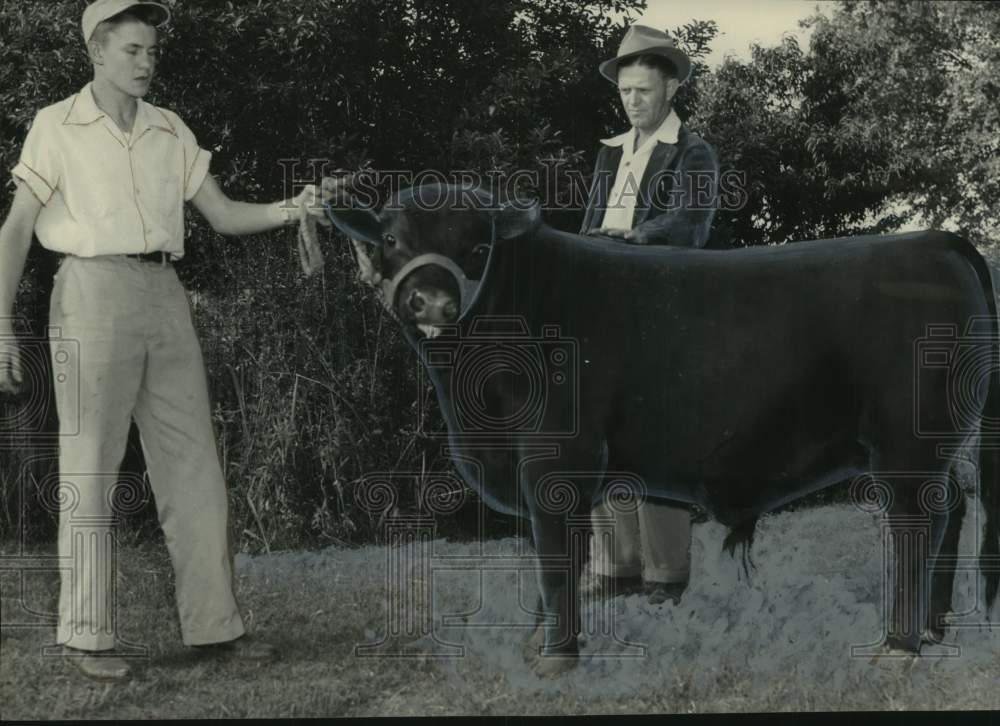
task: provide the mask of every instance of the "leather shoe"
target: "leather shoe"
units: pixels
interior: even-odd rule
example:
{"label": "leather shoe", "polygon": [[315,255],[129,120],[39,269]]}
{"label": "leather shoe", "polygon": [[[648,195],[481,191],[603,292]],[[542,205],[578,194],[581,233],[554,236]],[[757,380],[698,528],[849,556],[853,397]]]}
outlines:
{"label": "leather shoe", "polygon": [[278,659],[278,650],[270,644],[245,635],[232,640],[219,643],[192,646],[195,650],[203,654],[249,661],[263,662]]}
{"label": "leather shoe", "polygon": [[652,581],[647,581],[644,586],[644,591],[648,598],[649,605],[661,605],[669,599],[674,606],[680,603],[681,596],[687,585],[687,582],[675,583],[667,583]]}
{"label": "leather shoe", "polygon": [[131,668],[123,658],[112,655],[102,655],[97,652],[92,653],[85,651],[67,648],[63,658],[72,665],[87,678],[100,682],[121,682],[127,680],[131,673]]}

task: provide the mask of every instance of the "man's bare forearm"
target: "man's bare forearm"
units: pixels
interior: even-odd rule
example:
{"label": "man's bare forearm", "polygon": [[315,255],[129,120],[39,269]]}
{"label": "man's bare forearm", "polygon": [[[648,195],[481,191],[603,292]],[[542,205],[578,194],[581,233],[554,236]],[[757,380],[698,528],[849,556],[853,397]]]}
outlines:
{"label": "man's bare forearm", "polygon": [[0,331],[10,332],[12,325],[13,306],[32,238],[32,230],[8,218],[0,228]]}
{"label": "man's bare forearm", "polygon": [[215,230],[221,234],[235,236],[250,235],[266,232],[284,226],[288,221],[287,213],[283,210],[283,206],[287,206],[291,209],[291,203],[287,201],[264,204],[248,203],[231,200],[226,204],[224,213],[219,215],[212,225]]}
{"label": "man's bare forearm", "polygon": [[310,214],[325,219],[320,198],[332,194],[331,190],[321,191],[313,185],[308,185],[296,198],[264,204],[242,202],[230,199],[222,190],[213,176],[208,175],[191,201],[217,233],[227,235],[240,236],[265,232],[294,223],[303,209]]}

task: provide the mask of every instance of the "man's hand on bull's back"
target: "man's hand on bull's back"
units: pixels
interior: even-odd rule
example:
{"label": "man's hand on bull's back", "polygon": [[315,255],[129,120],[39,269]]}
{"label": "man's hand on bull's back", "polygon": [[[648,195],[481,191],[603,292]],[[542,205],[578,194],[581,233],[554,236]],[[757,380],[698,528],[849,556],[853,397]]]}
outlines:
{"label": "man's hand on bull's back", "polygon": [[587,235],[596,236],[602,236],[621,239],[627,243],[634,244],[648,244],[647,240],[635,230],[619,228],[600,227],[602,228],[592,228]]}

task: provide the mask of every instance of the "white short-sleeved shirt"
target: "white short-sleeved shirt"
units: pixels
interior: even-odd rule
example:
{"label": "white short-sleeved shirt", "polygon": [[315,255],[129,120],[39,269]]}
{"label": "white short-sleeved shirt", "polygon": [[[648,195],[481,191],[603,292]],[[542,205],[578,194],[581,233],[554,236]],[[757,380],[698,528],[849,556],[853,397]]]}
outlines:
{"label": "white short-sleeved shirt", "polygon": [[78,94],[38,111],[27,136],[18,163],[12,171],[15,183],[27,185],[43,205],[35,224],[35,233],[45,248],[82,257],[164,251],[176,258],[184,256],[183,202],[193,198],[207,175],[211,154],[200,148],[193,133],[175,113],[138,100],[132,133],[126,134],[97,106],[89,83]]}
{"label": "white short-sleeved shirt", "polygon": [[600,227],[631,230],[642,179],[656,143],[660,142],[676,144],[681,123],[676,113],[672,109],[653,135],[644,142],[640,148],[635,149],[635,140],[637,132],[634,127],[628,131],[610,139],[602,139],[601,143],[610,146],[621,146],[623,151],[612,187],[609,193],[607,206]]}

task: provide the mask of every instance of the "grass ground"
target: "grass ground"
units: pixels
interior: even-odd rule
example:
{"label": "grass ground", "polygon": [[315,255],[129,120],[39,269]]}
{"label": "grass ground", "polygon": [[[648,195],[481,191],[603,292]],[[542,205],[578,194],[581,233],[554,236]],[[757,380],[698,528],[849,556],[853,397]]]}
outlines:
{"label": "grass ground", "polygon": [[[285,654],[281,662],[267,667],[202,659],[182,645],[172,590],[172,572],[165,550],[151,545],[122,552],[118,580],[120,637],[149,647],[149,657],[134,659],[134,678],[125,685],[94,684],[82,678],[63,659],[42,656],[43,647],[50,645],[55,634],[52,626],[21,629],[5,627],[0,634],[0,691],[4,719],[22,719],[262,717],[377,713],[383,707],[393,711],[392,703],[411,705],[403,711],[418,713],[422,705],[414,695],[430,691],[434,683],[433,665],[408,663],[406,668],[376,660],[360,668],[349,655],[354,644],[362,641],[373,612],[378,612],[380,593],[361,584],[335,583],[331,594],[319,583],[296,592],[270,592],[265,581],[240,580],[238,590],[248,627],[263,634]],[[56,574],[32,574],[26,578],[22,602],[34,611],[55,612],[58,585]],[[13,582],[4,578],[4,622],[10,622],[21,608]],[[336,606],[335,624],[317,615],[322,607]]]}
{"label": "grass ground", "polygon": [[[838,505],[775,515],[761,521],[755,553],[758,568],[752,584],[738,582],[736,561],[719,551],[724,528],[713,522],[696,525],[691,586],[679,607],[650,607],[640,595],[617,597],[612,604],[620,637],[648,644],[646,656],[629,661],[603,659],[600,637],[588,640],[576,670],[547,682],[534,678],[519,647],[527,630],[499,623],[517,612],[517,587],[495,575],[477,580],[486,556],[509,556],[521,546],[515,538],[477,544],[441,543],[442,551],[481,561],[439,580],[433,595],[436,613],[462,613],[495,625],[482,631],[465,626],[435,629],[435,635],[466,648],[463,658],[434,658],[435,639],[401,635],[389,644],[408,648],[412,657],[359,658],[355,646],[376,641],[386,632],[386,564],[398,551],[380,547],[238,558],[238,596],[248,628],[281,648],[282,660],[266,666],[200,659],[181,644],[169,562],[161,544],[126,548],[119,559],[120,636],[149,648],[149,658],[134,659],[135,675],[127,685],[103,685],[87,681],[61,659],[41,655],[55,634],[52,627],[0,628],[0,706],[4,720],[423,715],[511,715],[977,709],[1000,708],[1000,630],[961,633],[962,657],[874,663],[848,656],[849,643],[866,642],[877,629],[878,528],[866,514]],[[50,613],[55,610],[57,575],[30,574],[21,591],[8,575],[1,580],[3,623],[14,622],[25,609]],[[414,558],[401,578],[411,584],[424,576]],[[529,584],[520,602],[533,602],[536,591]],[[427,603],[412,599],[409,612],[420,612]]]}
{"label": "grass ground", "polygon": [[[370,582],[335,582],[300,580],[294,591],[273,591],[267,579],[239,578],[238,593],[248,625],[282,650],[282,660],[265,667],[199,658],[181,643],[172,590],[172,572],[165,551],[152,545],[122,552],[118,580],[121,637],[149,647],[149,657],[133,659],[134,677],[126,684],[111,685],[89,682],[61,659],[41,655],[54,636],[53,627],[0,629],[0,698],[4,720],[39,719],[111,719],[336,716],[489,714],[586,712],[561,699],[541,697],[528,704],[504,688],[504,678],[474,669],[460,695],[442,685],[449,680],[442,662],[431,659],[354,658],[353,645],[364,642],[379,625],[384,607],[384,580],[373,573]],[[55,612],[58,581],[54,574],[27,576],[22,598],[8,577],[3,583],[5,622],[13,620],[22,603],[37,612]],[[612,711],[653,709],[657,706],[641,699],[624,698],[604,705]]]}

